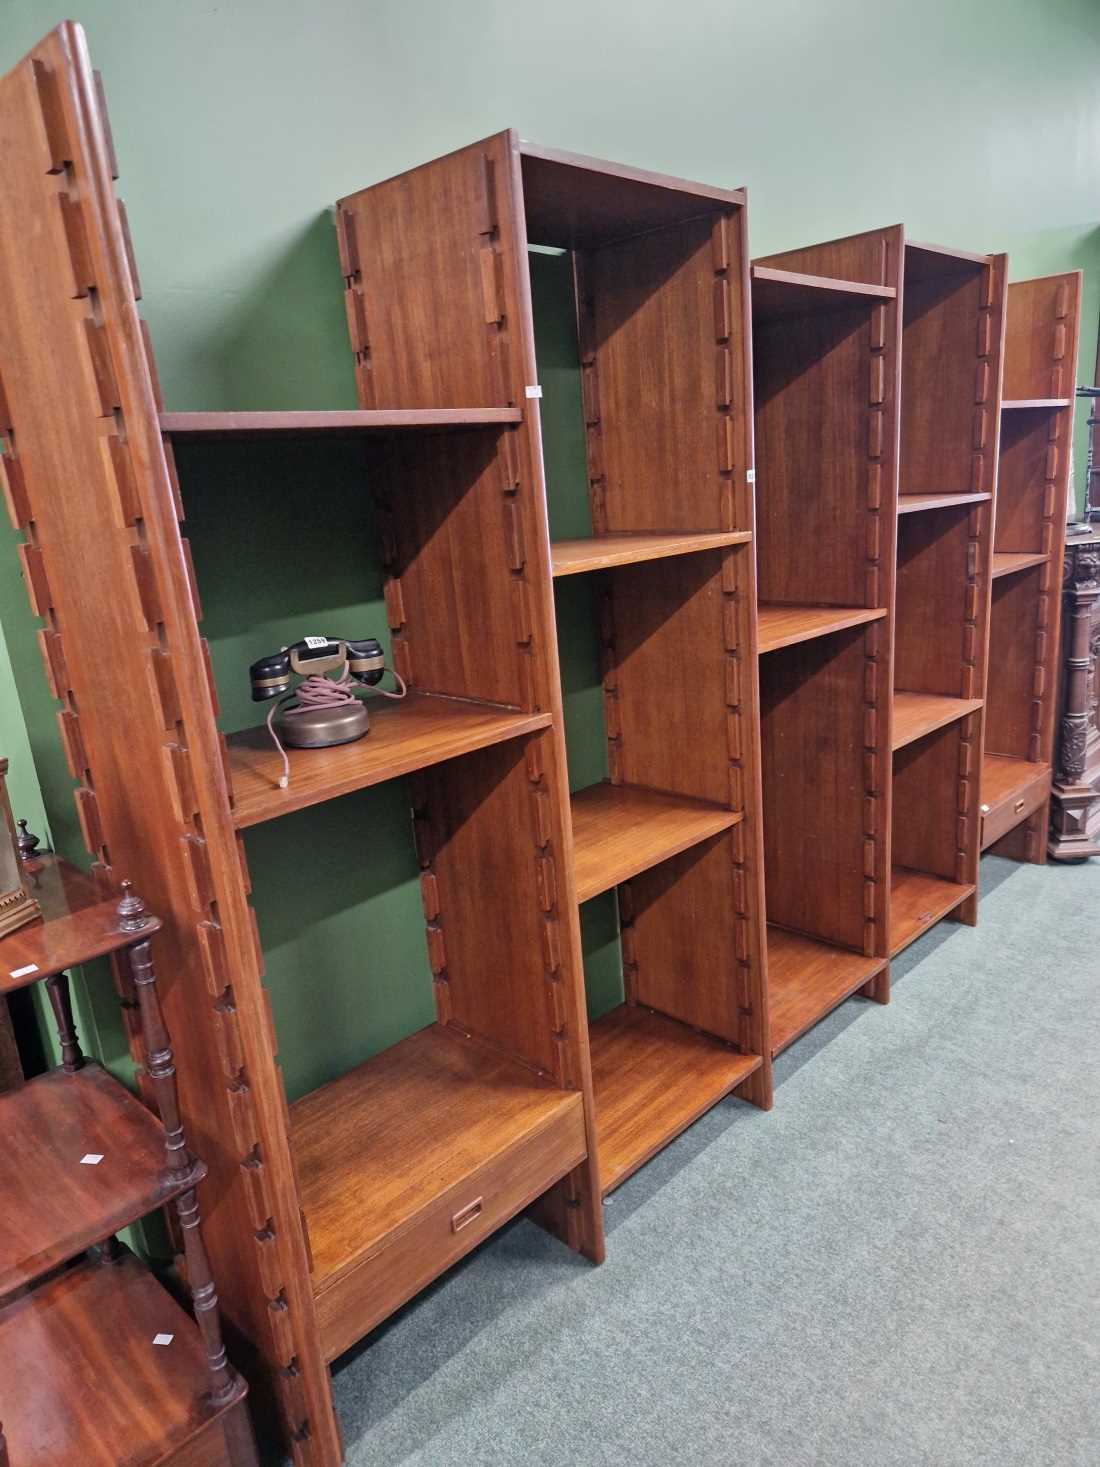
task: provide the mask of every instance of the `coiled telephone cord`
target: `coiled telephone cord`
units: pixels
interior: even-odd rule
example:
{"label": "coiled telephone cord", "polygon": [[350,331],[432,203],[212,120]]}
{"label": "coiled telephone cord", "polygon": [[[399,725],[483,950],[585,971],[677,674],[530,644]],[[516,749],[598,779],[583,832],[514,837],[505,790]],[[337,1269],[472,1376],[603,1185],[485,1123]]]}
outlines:
{"label": "coiled telephone cord", "polygon": [[407,686],[399,674],[391,669],[398,691],[390,691],[377,686],[367,687],[354,683],[347,669],[336,679],[321,675],[310,675],[294,691],[277,700],[270,710],[266,720],[268,731],[282,759],[283,772],[278,781],[279,787],[285,789],[289,786],[290,769],[288,756],[273,726],[274,718],[281,710],[286,717],[320,708],[335,708],[355,702],[358,696],[370,693],[397,700],[404,698],[407,693]]}

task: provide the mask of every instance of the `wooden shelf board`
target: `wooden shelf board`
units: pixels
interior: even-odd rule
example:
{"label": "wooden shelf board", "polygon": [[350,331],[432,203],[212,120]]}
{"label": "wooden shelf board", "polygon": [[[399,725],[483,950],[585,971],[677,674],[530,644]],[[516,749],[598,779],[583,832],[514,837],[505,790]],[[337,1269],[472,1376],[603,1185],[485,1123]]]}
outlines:
{"label": "wooden shelf board", "polygon": [[896,866],[892,870],[890,915],[891,957],[895,956],[924,932],[934,925],[974,892],[974,885],[955,883],[939,876]]}
{"label": "wooden shelf board", "polygon": [[[44,977],[109,954],[132,944],[136,934],[121,932],[116,911],[118,896],[104,900],[93,879],[58,856],[47,855],[25,865],[29,889],[39,904],[42,916],[0,939],[0,995],[10,993]],[[160,930],[161,923],[151,918],[145,930],[150,937]]]}
{"label": "wooden shelf board", "polygon": [[161,432],[174,438],[237,438],[326,434],[354,434],[364,432],[390,432],[396,430],[436,430],[512,424],[522,421],[522,410],[509,407],[483,408],[303,411],[191,412],[159,414]]}
{"label": "wooden shelf board", "polygon": [[1071,405],[1072,400],[1068,398],[1036,398],[1032,399],[1001,399],[1001,411],[1026,410],[1045,410],[1066,408]]}
{"label": "wooden shelf board", "polygon": [[769,926],[767,930],[770,1025],[773,1056],[779,1053],[883,969],[889,961],[884,957],[869,957],[781,928]]}
{"label": "wooden shelf board", "polygon": [[[88,1061],[79,1072],[68,1076],[60,1069],[49,1071],[0,1096],[0,1196],[5,1200],[0,1217],[0,1298],[186,1191],[206,1171],[200,1164],[189,1177],[173,1184],[165,1170],[165,1132],[157,1117],[99,1065]],[[99,1164],[81,1164],[85,1155],[101,1155]]]}
{"label": "wooden shelf board", "polygon": [[893,287],[805,274],[761,265],[753,265],[751,271],[753,321],[763,322],[838,310],[863,305],[868,307],[882,301],[896,299],[897,290]]}
{"label": "wooden shelf board", "polygon": [[763,603],[758,606],[758,650],[761,654],[885,617],[885,608],[850,608],[829,606],[792,605]]}
{"label": "wooden shelf board", "polygon": [[[52,1467],[125,1463],[140,1467],[175,1459],[184,1446],[240,1400],[243,1389],[220,1407],[209,1402],[210,1379],[194,1321],[127,1249],[113,1262],[84,1261],[0,1306],[0,1357],[3,1361],[3,1425],[13,1463],[21,1467]],[[157,1336],[168,1338],[168,1344],[153,1345]],[[201,1452],[202,1462],[215,1460]]]}
{"label": "wooden shelf board", "polygon": [[742,814],[708,802],[627,785],[600,783],[576,792],[571,796],[577,899],[581,903],[635,876],[641,872],[738,823]]}
{"label": "wooden shelf board", "polygon": [[898,515],[902,514],[944,508],[954,508],[965,505],[989,501],[992,496],[988,493],[967,493],[929,494],[903,493],[898,495]]}
{"label": "wooden shelf board", "polygon": [[708,532],[692,533],[647,531],[612,534],[553,542],[551,546],[552,572],[555,578],[677,555],[717,549],[752,541],[751,532]]}
{"label": "wooden shelf board", "polygon": [[1012,798],[1035,782],[1043,779],[1050,769],[1050,764],[986,752],[983,757],[981,784],[982,803],[992,808]]}
{"label": "wooden shelf board", "polygon": [[996,578],[1044,563],[1050,558],[1045,553],[1012,552],[996,552],[992,553],[992,578]]}
{"label": "wooden shelf board", "polygon": [[905,241],[904,275],[907,282],[943,275],[972,274],[990,262],[990,256],[933,244]]}
{"label": "wooden shelf board", "polygon": [[718,1041],[679,1022],[642,1007],[622,1004],[590,1025],[590,1033],[600,1174],[604,1196],[615,1189],[655,1154],[761,1066],[760,1057],[738,1053]]}
{"label": "wooden shelf board", "polygon": [[464,700],[413,693],[401,701],[369,699],[370,732],[357,742],[326,749],[288,749],[291,782],[286,790],[278,787],[283,765],[265,725],[230,735],[227,742],[234,803],[233,820],[239,829],[546,727],[552,719],[549,713],[529,714]]}
{"label": "wooden shelf board", "polygon": [[559,1090],[513,1059],[489,1050],[455,1031],[435,1023],[389,1048],[342,1077],[301,1098],[290,1107],[292,1145],[313,1260],[313,1283],[317,1294],[336,1285],[369,1256],[415,1222],[449,1190],[471,1179],[488,1163],[505,1155],[582,1105],[579,1093]]}
{"label": "wooden shelf board", "polygon": [[896,750],[934,731],[981,709],[983,703],[981,699],[966,699],[914,692],[895,690],[893,697],[893,729],[892,748]]}

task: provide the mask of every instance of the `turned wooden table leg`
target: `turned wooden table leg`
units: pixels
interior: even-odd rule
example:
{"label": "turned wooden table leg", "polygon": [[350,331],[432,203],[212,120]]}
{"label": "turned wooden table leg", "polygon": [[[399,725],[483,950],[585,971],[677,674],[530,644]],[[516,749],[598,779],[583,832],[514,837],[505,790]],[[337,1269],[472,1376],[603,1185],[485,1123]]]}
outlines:
{"label": "turned wooden table leg", "polygon": [[[127,959],[139,1007],[147,1071],[166,1135],[166,1157],[169,1170],[175,1177],[186,1177],[195,1167],[186,1143],[180,1113],[173,1055],[159,999],[149,940],[140,940],[127,950]],[[201,1233],[197,1194],[192,1188],[178,1198],[175,1205],[182,1234],[188,1282],[210,1376],[212,1400],[218,1405],[232,1399],[240,1390],[240,1380],[228,1361],[222,1337],[217,1295]],[[144,905],[126,882],[118,910],[122,929],[139,934],[147,921]]]}
{"label": "turned wooden table leg", "polygon": [[54,1015],[61,1048],[63,1071],[68,1074],[74,1074],[82,1068],[85,1061],[80,1047],[72,1010],[69,976],[63,972],[54,975],[46,980],[46,988]]}
{"label": "turned wooden table leg", "polygon": [[9,1467],[9,1459],[8,1450],[2,1424],[0,1424],[0,1467]]}

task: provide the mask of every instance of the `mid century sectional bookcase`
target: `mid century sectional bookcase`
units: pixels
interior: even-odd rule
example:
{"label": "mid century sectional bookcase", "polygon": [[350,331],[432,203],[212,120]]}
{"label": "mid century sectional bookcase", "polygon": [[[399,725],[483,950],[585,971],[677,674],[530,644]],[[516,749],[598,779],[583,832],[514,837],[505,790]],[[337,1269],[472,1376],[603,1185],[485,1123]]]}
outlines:
{"label": "mid century sectional bookcase", "polygon": [[[602,1198],[728,1093],[770,1108],[773,1056],[854,991],[886,1002],[890,958],[945,914],[975,920],[984,725],[990,760],[1049,768],[1050,703],[1028,703],[1024,666],[1047,669],[1057,612],[1052,590],[1076,333],[1076,284],[1010,288],[1008,379],[1019,398],[1057,398],[1006,412],[1008,526],[993,539],[1005,309],[1005,259],[908,243],[900,226],[749,262],[745,195],[532,146],[506,131],[341,200],[336,222],[360,409],[341,412],[171,413],[160,402],[102,99],[78,27],[62,24],[0,83],[0,146],[12,166],[0,208],[0,461],[94,872],[106,888],[127,868],[148,871],[146,898],[166,918],[161,965],[186,1122],[211,1167],[207,1236],[225,1312],[251,1351],[250,1374],[277,1402],[286,1440],[300,1467],[334,1467],[342,1453],[328,1363],[522,1208],[595,1262],[603,1257]],[[263,728],[221,735],[192,559],[180,527],[195,492],[188,444],[311,442],[354,438],[364,495],[373,495],[393,664],[411,687],[407,701],[373,708],[369,736],[325,751],[291,750],[289,787]],[[388,780],[406,782],[436,1018],[287,1105],[241,833]],[[550,540],[528,246],[567,251],[581,384],[588,534]],[[570,788],[554,600],[585,576],[601,656],[606,779]],[[579,912],[613,892],[624,1000],[588,1021]],[[1010,594],[993,600],[993,636],[1028,652],[1001,659],[986,703],[992,577],[1008,554]],[[271,513],[303,513],[306,492]],[[323,964],[302,977],[324,989]]]}

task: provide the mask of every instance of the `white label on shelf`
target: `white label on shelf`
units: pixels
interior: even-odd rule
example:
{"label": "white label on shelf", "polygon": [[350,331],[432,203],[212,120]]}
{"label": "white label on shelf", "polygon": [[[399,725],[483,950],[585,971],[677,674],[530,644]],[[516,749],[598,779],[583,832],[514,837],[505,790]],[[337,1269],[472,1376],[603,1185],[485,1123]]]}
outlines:
{"label": "white label on shelf", "polygon": [[328,646],[328,638],[319,636],[306,636],[302,639],[310,649],[319,649]]}
{"label": "white label on shelf", "polygon": [[89,1153],[83,1156],[80,1160],[80,1164],[87,1165],[98,1165],[104,1159],[103,1154]]}
{"label": "white label on shelf", "polygon": [[171,1344],[175,1336],[170,1333],[159,1333],[154,1336],[152,1343],[157,1346],[166,1346]]}
{"label": "white label on shelf", "polygon": [[23,967],[10,971],[9,978],[16,979],[26,976],[34,972],[38,971],[38,965],[34,964],[30,964]]}
{"label": "white label on shelf", "polygon": [[746,482],[750,484],[755,484],[756,478],[755,469],[750,469],[746,471]]}
{"label": "white label on shelf", "polygon": [[525,394],[528,399],[536,399],[542,397],[542,388],[538,385],[527,385],[525,389]]}

